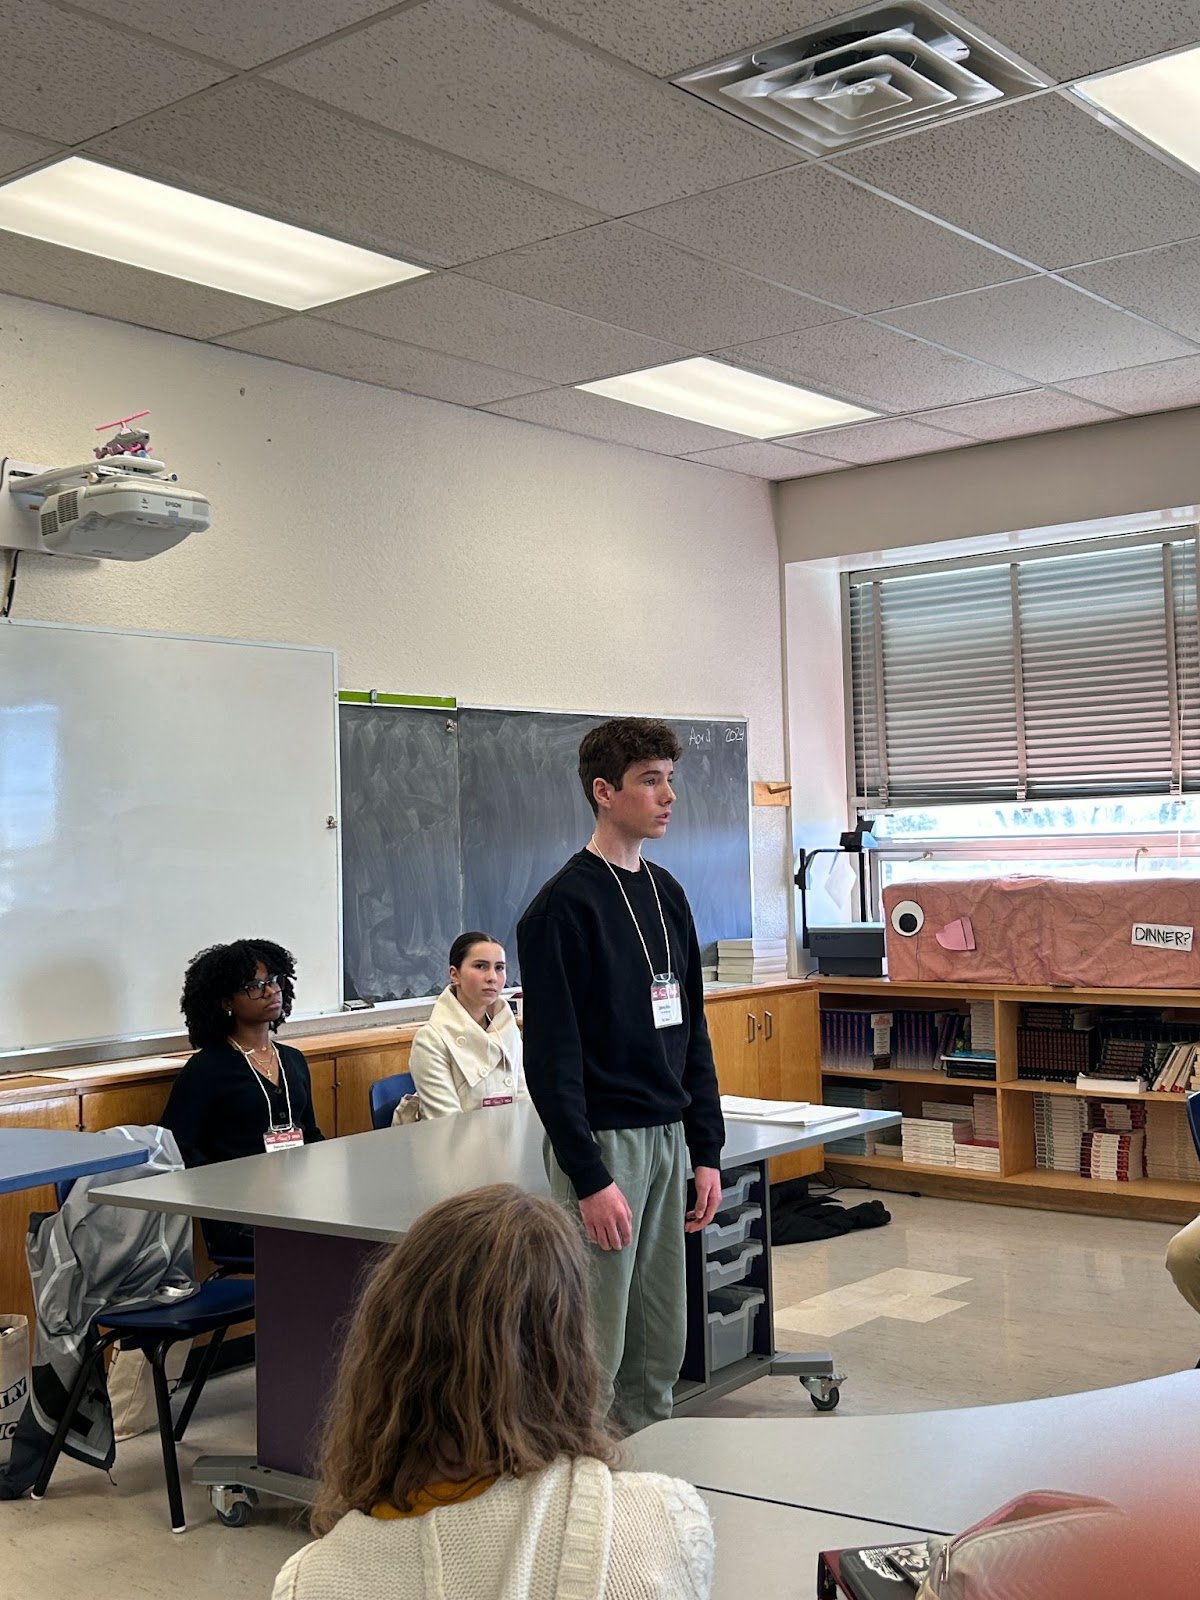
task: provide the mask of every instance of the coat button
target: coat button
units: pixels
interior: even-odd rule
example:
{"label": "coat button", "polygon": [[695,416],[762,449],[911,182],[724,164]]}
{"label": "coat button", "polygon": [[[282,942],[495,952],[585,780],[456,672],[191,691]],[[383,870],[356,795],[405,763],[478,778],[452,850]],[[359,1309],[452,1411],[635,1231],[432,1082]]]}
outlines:
{"label": "coat button", "polygon": [[512,1086],[514,1081],[512,1075],[506,1075],[504,1081],[506,1086]]}
{"label": "coat button", "polygon": [[460,1047],[464,1047],[467,1045],[467,1041],[465,1037],[460,1037],[456,1039],[456,1044]]}

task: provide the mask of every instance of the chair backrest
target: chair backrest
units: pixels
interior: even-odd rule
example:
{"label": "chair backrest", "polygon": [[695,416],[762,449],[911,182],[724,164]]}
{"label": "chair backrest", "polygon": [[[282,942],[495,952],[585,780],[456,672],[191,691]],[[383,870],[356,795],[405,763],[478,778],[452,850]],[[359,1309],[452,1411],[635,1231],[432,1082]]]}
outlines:
{"label": "chair backrest", "polygon": [[398,1073],[377,1081],[369,1087],[370,1106],[373,1128],[380,1129],[390,1125],[396,1108],[405,1095],[415,1093],[415,1083],[411,1073]]}
{"label": "chair backrest", "polygon": [[1200,1156],[1200,1090],[1187,1095],[1186,1104],[1189,1126],[1193,1142],[1198,1156]]}

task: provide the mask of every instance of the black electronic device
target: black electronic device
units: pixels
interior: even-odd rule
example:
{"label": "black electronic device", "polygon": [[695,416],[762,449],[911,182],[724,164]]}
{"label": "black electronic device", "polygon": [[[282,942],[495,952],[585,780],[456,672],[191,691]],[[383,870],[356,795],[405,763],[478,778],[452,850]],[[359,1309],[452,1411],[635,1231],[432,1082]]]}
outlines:
{"label": "black electronic device", "polygon": [[882,922],[857,922],[818,927],[808,926],[808,949],[817,961],[819,973],[823,976],[883,977],[885,946],[884,926]]}

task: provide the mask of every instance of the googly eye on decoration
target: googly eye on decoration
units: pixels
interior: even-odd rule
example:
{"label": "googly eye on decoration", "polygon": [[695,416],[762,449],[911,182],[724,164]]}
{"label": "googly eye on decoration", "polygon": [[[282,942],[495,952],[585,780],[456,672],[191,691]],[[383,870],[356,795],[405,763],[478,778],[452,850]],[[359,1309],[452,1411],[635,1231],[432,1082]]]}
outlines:
{"label": "googly eye on decoration", "polygon": [[924,911],[916,901],[904,900],[897,903],[892,909],[890,916],[891,927],[898,933],[905,937],[912,937],[919,933],[924,924]]}

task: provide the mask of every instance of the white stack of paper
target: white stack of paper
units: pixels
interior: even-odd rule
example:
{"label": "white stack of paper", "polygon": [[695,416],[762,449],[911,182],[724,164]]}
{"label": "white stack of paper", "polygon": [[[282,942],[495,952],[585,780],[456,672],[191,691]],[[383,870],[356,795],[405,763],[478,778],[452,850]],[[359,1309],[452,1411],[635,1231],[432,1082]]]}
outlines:
{"label": "white stack of paper", "polygon": [[960,1169],[996,1173],[1000,1173],[1000,1153],[998,1148],[981,1144],[960,1143],[955,1146],[955,1166]]}
{"label": "white stack of paper", "polygon": [[717,941],[719,982],[747,983],[786,978],[788,974],[788,945],[785,939],[746,938],[733,940]]}
{"label": "white stack of paper", "polygon": [[921,1165],[954,1166],[956,1144],[969,1141],[970,1133],[969,1124],[944,1120],[930,1120],[904,1117],[902,1121],[902,1161]]}
{"label": "white stack of paper", "polygon": [[974,1140],[977,1145],[998,1146],[999,1141],[997,1096],[993,1093],[978,1092],[973,1095],[973,1108]]}
{"label": "white stack of paper", "polygon": [[783,1101],[734,1096],[721,1096],[721,1109],[724,1117],[729,1119],[797,1126],[808,1126],[828,1122],[844,1121],[853,1117],[853,1111],[840,1107],[793,1101]]}

